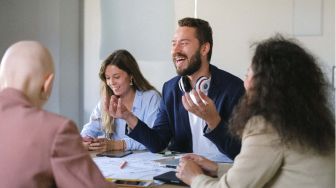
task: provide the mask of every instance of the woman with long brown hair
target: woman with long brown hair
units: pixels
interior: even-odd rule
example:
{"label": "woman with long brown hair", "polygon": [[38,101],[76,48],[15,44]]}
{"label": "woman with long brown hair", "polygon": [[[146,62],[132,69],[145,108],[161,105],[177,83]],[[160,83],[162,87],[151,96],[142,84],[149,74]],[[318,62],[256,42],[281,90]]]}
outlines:
{"label": "woman with long brown hair", "polygon": [[81,132],[84,144],[89,150],[137,150],[146,149],[143,145],[125,135],[126,123],[123,119],[116,119],[108,114],[108,105],[111,97],[115,96],[121,99],[128,110],[132,112],[149,125],[153,125],[161,98],[159,93],[145,78],[140,71],[139,67],[134,57],[126,50],[117,50],[110,55],[102,64],[100,70],[99,75],[101,82],[101,100],[97,105],[90,116],[90,120],[83,128]]}

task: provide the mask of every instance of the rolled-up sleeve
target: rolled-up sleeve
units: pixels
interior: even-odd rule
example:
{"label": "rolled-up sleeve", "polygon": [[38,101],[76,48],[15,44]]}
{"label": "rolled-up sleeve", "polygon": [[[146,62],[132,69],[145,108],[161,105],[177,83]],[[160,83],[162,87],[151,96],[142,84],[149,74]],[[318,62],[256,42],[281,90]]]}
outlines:
{"label": "rolled-up sleeve", "polygon": [[84,125],[82,131],[81,130],[81,135],[82,137],[89,136],[87,137],[98,138],[96,137],[101,136],[104,134],[102,130],[101,119],[101,108],[100,101],[95,107],[90,116],[89,121],[89,122]]}

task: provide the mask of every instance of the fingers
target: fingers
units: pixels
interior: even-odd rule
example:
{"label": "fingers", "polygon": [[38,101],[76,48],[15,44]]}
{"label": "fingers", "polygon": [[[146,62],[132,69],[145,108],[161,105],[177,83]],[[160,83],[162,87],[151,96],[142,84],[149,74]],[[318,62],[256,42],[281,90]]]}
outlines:
{"label": "fingers", "polygon": [[[182,97],[182,103],[185,109],[188,111],[196,114],[196,113],[197,103],[196,105],[192,99],[191,95],[189,93],[185,93]],[[196,100],[195,102],[197,102]]]}
{"label": "fingers", "polygon": [[192,160],[198,160],[201,156],[198,155],[193,153],[190,153],[183,155],[182,158]]}
{"label": "fingers", "polygon": [[196,92],[198,93],[198,95],[202,101],[205,105],[209,104],[213,101],[206,95],[204,95],[206,94],[200,91]]}
{"label": "fingers", "polygon": [[128,112],[128,110],[123,103],[121,98],[119,98],[116,96],[112,95],[110,100],[109,105],[108,111],[109,115],[115,118],[120,118],[124,119],[125,114],[129,113]]}
{"label": "fingers", "polygon": [[87,137],[82,137],[82,142],[85,148],[89,150],[89,151],[102,150],[106,150],[107,146],[107,144],[108,140],[105,138],[95,138],[89,137],[85,136]]}
{"label": "fingers", "polygon": [[95,151],[99,150],[101,151],[105,151],[107,147],[107,142],[105,141],[101,141],[103,142],[94,142],[88,145],[89,150],[91,151]]}
{"label": "fingers", "polygon": [[126,109],[124,105],[122,103],[121,99],[119,98],[117,102],[117,114],[122,114],[125,110],[126,112]]}
{"label": "fingers", "polygon": [[196,90],[193,90],[189,93],[185,93],[183,97],[184,97],[185,101],[183,101],[187,104],[185,105],[188,106],[191,108],[193,108],[205,106],[205,104],[201,98],[200,97],[197,91],[196,93]]}
{"label": "fingers", "polygon": [[204,93],[200,92],[202,91],[196,92],[196,90],[193,90],[189,93],[185,93],[182,97],[182,103],[185,109],[190,112],[204,119],[204,118],[207,114],[208,110],[208,104],[210,103],[206,102],[210,100]]}
{"label": "fingers", "polygon": [[185,164],[185,159],[184,161],[181,157],[179,164],[176,169],[176,177],[180,179],[184,182],[188,184],[188,180],[189,181],[187,176]]}
{"label": "fingers", "polygon": [[108,111],[110,102],[110,96],[106,95],[104,99],[104,110],[107,111]]}
{"label": "fingers", "polygon": [[82,139],[84,142],[88,142],[90,143],[94,140],[93,139],[92,137],[84,136],[86,137],[82,137]]}
{"label": "fingers", "polygon": [[191,92],[187,93],[185,93],[182,97],[182,103],[184,107],[187,111],[192,113],[204,120],[205,120],[210,129],[215,129],[218,125],[221,120],[221,118],[217,110],[215,105],[211,99],[206,95],[203,92],[199,91],[192,90]]}
{"label": "fingers", "polygon": [[118,98],[117,96],[112,95],[110,98],[108,109],[108,113],[112,116],[115,116],[117,110]]}
{"label": "fingers", "polygon": [[90,142],[87,142],[83,141],[82,143],[85,149],[88,150],[89,150],[89,146]]}
{"label": "fingers", "polygon": [[84,147],[88,150],[89,150],[89,145],[93,142],[94,138],[86,136],[84,137],[82,137],[82,143]]}
{"label": "fingers", "polygon": [[90,151],[103,150],[105,151],[107,147],[107,143],[106,139],[96,139],[96,140],[88,145],[88,148]]}
{"label": "fingers", "polygon": [[190,153],[191,154],[187,154],[182,157],[185,160],[189,160],[193,161],[199,165],[199,166],[203,168],[204,165],[206,165],[206,162],[209,160],[204,157],[196,154]]}
{"label": "fingers", "polygon": [[180,162],[176,169],[176,176],[187,184],[190,185],[192,181],[194,178],[195,177],[200,174],[203,174],[203,172],[201,168],[193,161],[188,159],[182,158],[181,157]]}

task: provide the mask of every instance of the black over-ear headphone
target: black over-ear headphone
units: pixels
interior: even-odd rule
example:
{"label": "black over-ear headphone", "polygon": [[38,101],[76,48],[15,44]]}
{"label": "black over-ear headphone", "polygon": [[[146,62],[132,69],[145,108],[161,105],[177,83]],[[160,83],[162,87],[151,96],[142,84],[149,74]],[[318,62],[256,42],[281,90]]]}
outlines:
{"label": "black over-ear headphone", "polygon": [[[204,76],[201,76],[201,77],[197,79],[196,84],[194,89],[197,91],[203,91],[201,92],[206,93],[208,91],[210,84],[210,79]],[[193,89],[192,88],[190,84],[189,80],[186,76],[182,76],[178,83],[179,85],[180,90],[184,92],[189,92]]]}

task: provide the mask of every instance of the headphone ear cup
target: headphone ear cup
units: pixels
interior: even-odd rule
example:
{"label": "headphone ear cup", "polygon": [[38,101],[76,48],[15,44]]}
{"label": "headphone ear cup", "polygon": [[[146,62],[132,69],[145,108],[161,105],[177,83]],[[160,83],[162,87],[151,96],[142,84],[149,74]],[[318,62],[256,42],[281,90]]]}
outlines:
{"label": "headphone ear cup", "polygon": [[182,92],[185,92],[185,89],[184,89],[182,77],[181,77],[178,83],[179,87]]}
{"label": "headphone ear cup", "polygon": [[203,93],[207,93],[207,92],[209,89],[210,83],[210,79],[206,78],[208,77],[203,76],[199,78],[198,79],[196,83],[195,88],[198,91],[202,91]]}
{"label": "headphone ear cup", "polygon": [[178,83],[179,85],[180,90],[183,92],[190,92],[191,90],[191,86],[189,82],[187,77],[183,76],[182,76],[179,81]]}

